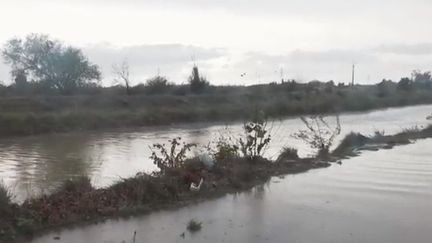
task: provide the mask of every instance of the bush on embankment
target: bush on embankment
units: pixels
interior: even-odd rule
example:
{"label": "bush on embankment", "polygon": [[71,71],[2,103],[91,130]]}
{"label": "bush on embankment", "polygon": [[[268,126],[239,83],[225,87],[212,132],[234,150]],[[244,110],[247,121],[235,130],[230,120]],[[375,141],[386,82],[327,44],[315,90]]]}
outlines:
{"label": "bush on embankment", "polygon": [[[121,127],[131,127],[155,125],[167,125],[180,122],[220,121],[250,120],[257,110],[263,111],[269,118],[320,113],[331,113],[347,111],[362,111],[381,108],[432,103],[432,90],[426,89],[414,89],[409,93],[398,91],[395,84],[389,84],[385,95],[378,95],[379,86],[373,85],[357,86],[353,87],[328,85],[324,83],[288,83],[247,86],[211,86],[203,93],[198,94],[188,93],[183,94],[169,93],[149,95],[142,93],[131,95],[122,95],[111,88],[102,89],[100,93],[91,95],[85,94],[69,96],[52,95],[4,96],[0,97],[0,135],[27,135],[44,133],[102,129]],[[172,87],[178,89],[183,86]]]}

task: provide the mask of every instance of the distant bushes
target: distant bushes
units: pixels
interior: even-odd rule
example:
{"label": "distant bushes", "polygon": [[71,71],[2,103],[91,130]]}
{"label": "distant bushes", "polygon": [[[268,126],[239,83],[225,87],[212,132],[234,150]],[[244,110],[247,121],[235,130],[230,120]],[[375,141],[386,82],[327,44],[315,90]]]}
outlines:
{"label": "distant bushes", "polygon": [[146,83],[144,87],[144,93],[151,95],[158,94],[166,94],[174,85],[170,83],[169,82],[166,77],[161,76],[157,75],[159,76],[156,76],[147,80]]}
{"label": "distant bushes", "polygon": [[[349,87],[345,86],[338,87],[328,83],[315,82],[311,85],[291,81],[280,84],[246,86],[207,86],[201,93],[192,93],[189,84],[179,85],[172,85],[165,77],[156,76],[147,83],[129,87],[131,95],[125,95],[125,88],[121,86],[102,87],[92,84],[88,84],[76,89],[81,95],[66,96],[62,95],[55,89],[40,89],[41,95],[32,95],[33,91],[39,94],[35,87],[44,84],[28,82],[29,88],[28,94],[22,90],[20,94],[14,86],[0,86],[0,120],[0,135],[22,135],[122,127],[146,126],[151,125],[166,125],[179,122],[221,121],[246,120],[252,119],[257,109],[261,110],[270,118],[280,118],[286,116],[316,114],[337,113],[345,111],[363,111],[379,108],[432,103],[432,89],[421,89],[412,82],[407,83],[413,87],[410,91],[400,90],[397,83],[386,81],[382,93],[376,85],[369,85]],[[325,90],[331,86],[331,93]]]}
{"label": "distant bushes", "polygon": [[298,154],[298,150],[294,148],[290,147],[283,147],[277,159],[277,161],[295,160],[298,160],[299,158]]}
{"label": "distant bushes", "polygon": [[190,83],[190,88],[193,93],[200,93],[204,91],[205,88],[209,86],[209,83],[206,78],[200,75],[198,68],[195,64],[192,70],[192,71],[192,72],[188,79],[189,85]]}

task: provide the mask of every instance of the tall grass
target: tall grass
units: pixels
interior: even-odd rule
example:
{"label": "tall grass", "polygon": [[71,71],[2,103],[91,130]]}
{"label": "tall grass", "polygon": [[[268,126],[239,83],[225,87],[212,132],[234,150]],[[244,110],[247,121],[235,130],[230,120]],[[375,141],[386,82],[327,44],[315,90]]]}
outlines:
{"label": "tall grass", "polygon": [[346,111],[361,111],[378,108],[399,106],[432,103],[432,90],[422,89],[413,90],[409,95],[397,91],[394,86],[386,96],[377,96],[377,86],[332,87],[332,92],[326,91],[327,86],[316,84],[312,85],[296,83],[294,89],[289,82],[284,84],[245,86],[209,86],[204,93],[192,94],[188,86],[172,86],[173,90],[185,89],[187,92],[180,94],[178,92],[148,95],[145,92],[128,96],[124,95],[124,88],[118,94],[107,88],[98,95],[55,96],[51,95],[40,96],[0,97],[0,135],[24,135],[55,132],[64,132],[80,130],[91,130],[108,128],[155,125],[166,125],[178,122],[218,121],[235,120],[250,120],[257,109],[262,110],[269,118],[317,113],[332,113]]}
{"label": "tall grass", "polygon": [[0,212],[7,212],[10,207],[12,203],[12,195],[10,191],[3,182],[0,181]]}

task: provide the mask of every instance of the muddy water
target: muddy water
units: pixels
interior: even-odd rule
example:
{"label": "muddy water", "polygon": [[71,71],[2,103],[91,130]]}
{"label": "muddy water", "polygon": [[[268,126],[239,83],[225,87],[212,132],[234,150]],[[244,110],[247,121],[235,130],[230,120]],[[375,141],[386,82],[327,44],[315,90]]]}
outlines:
{"label": "muddy water", "polygon": [[[249,192],[232,195],[173,211],[163,211],[127,220],[111,220],[101,224],[49,234],[35,240],[31,243],[60,242],[68,243],[83,242],[101,243],[114,242],[131,242],[135,230],[137,242],[163,243],[168,242],[206,242],[210,243],[223,242],[238,243],[242,242],[255,243],[269,242],[282,243],[325,243],[329,242],[340,243],[360,243],[369,242],[392,243],[432,243],[432,149],[432,138],[412,144],[396,147],[391,150],[372,151],[365,152],[359,157],[344,160],[342,164],[282,178],[274,178],[266,185],[255,188]],[[202,222],[202,230],[194,234],[185,232],[187,222],[193,218]],[[60,235],[60,241],[52,239]],[[184,238],[180,236],[184,231]]]}
{"label": "muddy water", "polygon": [[[182,137],[184,141],[197,143],[205,145],[221,135],[235,137],[242,132],[240,123],[227,125],[215,124],[196,124],[165,127],[147,128],[131,131],[99,132],[85,132],[69,134],[53,135],[6,139],[0,139],[0,177],[11,189],[16,194],[15,201],[21,201],[27,197],[50,191],[66,179],[81,175],[91,176],[93,185],[100,187],[108,185],[120,179],[134,175],[140,171],[154,171],[155,167],[149,159],[150,152],[149,145],[158,142],[165,142],[172,137]],[[430,105],[381,110],[367,113],[346,114],[341,116],[342,133],[354,131],[370,134],[377,130],[384,131],[388,134],[398,132],[402,129],[411,127],[416,125],[421,126],[427,124],[426,117],[432,110]],[[266,153],[267,157],[274,158],[283,146],[288,145],[299,149],[302,156],[312,152],[303,144],[292,138],[291,134],[304,127],[298,118],[291,118],[279,121],[269,122],[268,127],[272,135],[272,141]]]}

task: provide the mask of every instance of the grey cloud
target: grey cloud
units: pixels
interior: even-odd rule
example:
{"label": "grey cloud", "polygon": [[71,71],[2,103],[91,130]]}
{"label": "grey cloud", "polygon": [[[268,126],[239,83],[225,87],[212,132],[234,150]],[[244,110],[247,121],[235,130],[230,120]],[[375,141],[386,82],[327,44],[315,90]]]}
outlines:
{"label": "grey cloud", "polygon": [[336,50],[318,51],[312,51],[296,50],[284,55],[269,55],[261,53],[257,53],[251,52],[247,54],[248,58],[257,59],[264,61],[291,62],[321,63],[341,63],[364,62],[372,62],[378,59],[372,54],[363,51],[341,50]]}
{"label": "grey cloud", "polygon": [[383,53],[397,54],[408,55],[431,55],[432,53],[432,43],[422,43],[418,44],[414,44],[410,45],[406,44],[386,45],[382,45],[374,49],[375,51]]}
{"label": "grey cloud", "polygon": [[[294,51],[278,55],[273,55],[260,52],[252,52],[246,53],[242,59],[235,63],[232,63],[226,71],[232,73],[231,79],[246,84],[261,82],[276,81],[281,79],[281,69],[284,71],[282,75],[284,79],[296,79],[302,81],[309,81],[315,79],[326,81],[327,80],[333,80],[342,82],[346,82],[350,77],[351,67],[353,62],[359,64],[365,69],[369,69],[375,65],[380,65],[380,59],[372,53],[363,51],[339,50],[317,51],[312,51],[296,50]],[[239,78],[239,73],[247,73],[246,77]],[[367,77],[367,74],[362,75]]]}
{"label": "grey cloud", "polygon": [[106,44],[100,44],[83,48],[84,52],[99,62],[106,62],[106,60],[118,60],[127,57],[132,62],[141,65],[160,65],[164,63],[170,64],[187,62],[194,58],[201,60],[207,60],[220,57],[225,54],[225,50],[220,48],[203,48],[194,46],[190,46],[178,44],[141,45],[133,46],[128,46],[119,48]]}
{"label": "grey cloud", "polygon": [[194,46],[177,44],[144,45],[130,46],[118,48],[108,44],[99,44],[82,48],[84,53],[88,55],[89,59],[100,66],[102,70],[106,85],[113,79],[112,74],[112,65],[121,62],[126,59],[130,66],[131,75],[135,83],[144,81],[147,78],[156,74],[159,68],[162,74],[164,74],[178,82],[182,82],[184,78],[182,74],[183,69],[189,69],[192,61],[204,64],[209,61],[219,58],[226,55],[226,50],[219,48],[203,48]]}
{"label": "grey cloud", "polygon": [[[82,0],[78,0],[82,3],[89,4],[108,4],[118,6],[141,7],[159,7],[167,9],[187,9],[210,10],[221,10],[237,14],[270,15],[300,15],[312,17],[353,16],[375,12],[385,13],[389,10],[403,12],[408,7],[413,7],[424,6],[421,8],[431,7],[431,2],[426,0],[404,0],[400,1],[388,0],[365,0],[361,1],[355,0],[324,0],[320,1],[314,0],[235,0],[228,1],[224,0],[177,0],[173,1],[163,0],[125,0],[121,1],[113,0],[95,0],[91,1]],[[62,0],[68,2],[78,2],[75,0]]]}
{"label": "grey cloud", "polygon": [[[381,46],[373,49],[353,50],[338,49],[323,51],[313,51],[297,50],[276,55],[262,52],[248,52],[240,56],[231,54],[229,50],[218,48],[205,48],[177,44],[155,45],[142,45],[117,48],[108,44],[101,44],[84,47],[83,51],[89,56],[90,61],[101,66],[103,73],[105,86],[112,84],[112,65],[122,62],[126,57],[130,65],[132,80],[134,84],[141,82],[157,73],[159,67],[162,75],[177,83],[185,82],[191,70],[192,62],[190,57],[195,56],[195,61],[199,66],[204,75],[206,75],[213,84],[250,84],[281,80],[280,71],[282,67],[284,71],[283,77],[307,81],[315,79],[322,80],[334,80],[338,82],[348,82],[351,76],[351,66],[354,61],[358,65],[357,72],[358,81],[362,83],[374,83],[386,78],[397,79],[408,74],[412,70],[416,69],[429,70],[428,64],[432,62],[432,55],[423,55],[420,61],[416,56],[393,56],[387,59],[387,52],[394,51],[391,47],[386,49]],[[10,80],[8,69],[5,65],[0,65],[0,80]],[[409,48],[413,53],[425,52],[425,48],[416,47],[413,51]],[[241,73],[247,73],[246,77],[240,77]]]}
{"label": "grey cloud", "polygon": [[[92,63],[99,65],[103,74],[103,84],[107,85],[111,85],[114,79],[112,71],[112,66],[122,62],[126,59],[129,63],[132,82],[135,83],[143,82],[148,78],[157,74],[159,68],[162,75],[165,75],[175,82],[180,83],[185,81],[187,75],[191,69],[192,60],[203,67],[211,68],[211,61],[227,55],[227,50],[220,48],[203,48],[195,46],[176,44],[146,45],[128,46],[119,48],[108,44],[98,44],[84,47],[82,49]],[[10,81],[9,68],[6,64],[0,63],[0,81]]]}

